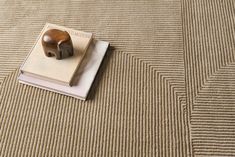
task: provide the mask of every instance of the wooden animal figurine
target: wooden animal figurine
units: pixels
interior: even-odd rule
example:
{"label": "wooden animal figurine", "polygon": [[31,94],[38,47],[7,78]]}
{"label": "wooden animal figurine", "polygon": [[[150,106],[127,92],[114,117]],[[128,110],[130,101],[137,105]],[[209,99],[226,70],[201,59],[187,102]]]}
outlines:
{"label": "wooden animal figurine", "polygon": [[69,56],[72,56],[74,52],[73,51],[73,46],[71,38],[68,32],[56,29],[50,29],[45,32],[42,37],[42,44],[44,52],[47,57],[55,56],[57,60],[58,58],[59,60]]}

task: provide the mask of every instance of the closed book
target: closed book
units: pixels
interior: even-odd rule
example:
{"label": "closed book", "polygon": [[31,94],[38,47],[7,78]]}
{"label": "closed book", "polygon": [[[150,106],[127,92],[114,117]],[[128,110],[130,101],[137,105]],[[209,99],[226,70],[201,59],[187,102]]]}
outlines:
{"label": "closed book", "polygon": [[[88,33],[60,26],[54,24],[46,23],[46,24],[40,34],[35,44],[26,58],[20,69],[21,73],[25,75],[45,80],[68,86],[71,86],[74,75],[80,65],[83,58],[89,45],[92,40],[92,33]],[[68,57],[61,60],[56,60],[55,56],[51,57],[47,57],[44,53],[41,40],[44,33],[50,29],[57,29],[68,32],[72,40],[74,52],[73,56]]]}
{"label": "closed book", "polygon": [[96,40],[94,39],[89,46],[89,47],[85,56],[81,63],[81,64],[75,74],[73,82],[73,86],[71,86],[71,87],[46,80],[35,77],[30,76],[23,73],[20,73],[19,77],[18,78],[20,83],[26,84],[29,85],[47,90],[70,96],[74,97],[79,99],[86,100],[89,91],[93,82],[104,57],[109,45],[109,43],[108,42]]}

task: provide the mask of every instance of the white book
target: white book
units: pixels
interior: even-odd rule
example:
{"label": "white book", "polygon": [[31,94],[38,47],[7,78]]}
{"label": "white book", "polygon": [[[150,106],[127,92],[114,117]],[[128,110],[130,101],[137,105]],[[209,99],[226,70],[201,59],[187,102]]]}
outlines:
{"label": "white book", "polygon": [[25,84],[33,86],[47,90],[55,92],[74,97],[79,99],[86,100],[89,91],[96,74],[108,48],[109,44],[108,42],[93,40],[90,44],[85,56],[82,61],[81,64],[78,69],[74,76],[73,82],[73,86],[69,86],[46,80],[35,77],[21,73],[20,74],[18,78],[19,82]]}
{"label": "white book", "polygon": [[[81,62],[92,39],[92,33],[88,33],[68,28],[49,23],[46,23],[46,24],[42,30],[35,44],[26,58],[20,69],[21,73],[23,73],[30,76],[37,77],[41,79],[52,81],[58,83],[65,85],[70,86],[73,78],[76,71],[80,65]],[[63,31],[67,31],[71,37],[73,45],[74,51],[74,55],[70,57],[65,58],[61,60],[57,60],[54,55],[54,57],[47,57],[44,53],[41,40],[44,33],[50,29],[58,29]]]}

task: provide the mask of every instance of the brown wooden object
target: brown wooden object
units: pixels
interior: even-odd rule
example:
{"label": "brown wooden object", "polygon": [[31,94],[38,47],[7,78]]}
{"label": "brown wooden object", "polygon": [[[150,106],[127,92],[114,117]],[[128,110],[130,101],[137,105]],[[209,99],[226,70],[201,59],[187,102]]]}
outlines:
{"label": "brown wooden object", "polygon": [[62,59],[73,55],[73,46],[71,38],[68,32],[56,29],[50,29],[43,34],[42,39],[42,44],[45,55],[49,57],[54,56],[57,58],[55,59]]}

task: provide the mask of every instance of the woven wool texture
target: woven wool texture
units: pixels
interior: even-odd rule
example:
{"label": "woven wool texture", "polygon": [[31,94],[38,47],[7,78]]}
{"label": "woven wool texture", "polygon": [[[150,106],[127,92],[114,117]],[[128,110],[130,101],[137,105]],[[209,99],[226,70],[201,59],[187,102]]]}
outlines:
{"label": "woven wool texture", "polygon": [[[160,157],[221,156],[235,156],[235,23],[235,0],[229,0],[132,0],[98,0],[40,1],[0,0],[0,141],[0,156],[83,156],[87,157],[100,156],[147,156]],[[108,41],[112,44],[103,61],[89,94],[87,102],[80,100],[18,83],[19,67],[30,50],[42,28],[46,22],[53,23],[88,32],[93,32],[96,39]]]}

